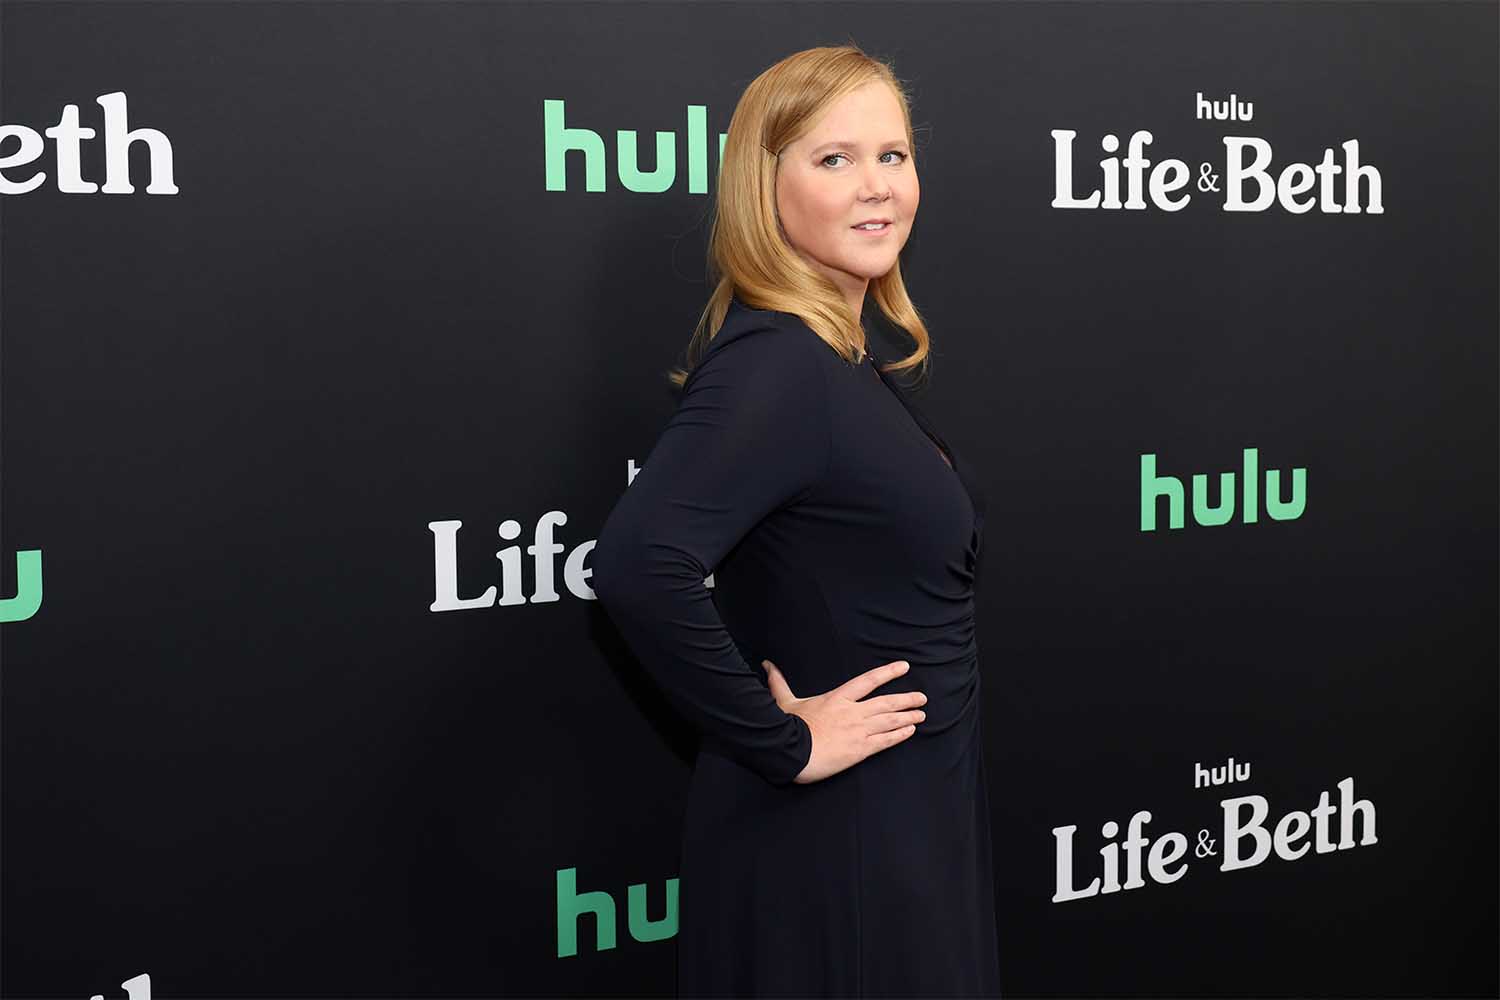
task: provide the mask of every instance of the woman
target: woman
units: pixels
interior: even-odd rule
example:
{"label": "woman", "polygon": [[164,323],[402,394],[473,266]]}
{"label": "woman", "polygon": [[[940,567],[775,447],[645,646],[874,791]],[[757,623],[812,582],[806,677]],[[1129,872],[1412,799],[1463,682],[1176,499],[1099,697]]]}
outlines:
{"label": "woman", "polygon": [[765,71],[742,94],[726,136],[710,250],[719,281],[688,350],[689,367],[668,376],[685,389],[677,411],[602,528],[591,560],[594,591],[643,665],[703,735],[686,805],[680,870],[679,983],[680,995],[998,996],[998,964],[972,583],[981,535],[984,503],[967,468],[873,361],[860,319],[868,291],[884,314],[913,338],[917,349],[889,369],[925,366],[929,336],[902,283],[898,256],[912,229],[919,193],[908,103],[891,69],[852,46],[801,51]]}

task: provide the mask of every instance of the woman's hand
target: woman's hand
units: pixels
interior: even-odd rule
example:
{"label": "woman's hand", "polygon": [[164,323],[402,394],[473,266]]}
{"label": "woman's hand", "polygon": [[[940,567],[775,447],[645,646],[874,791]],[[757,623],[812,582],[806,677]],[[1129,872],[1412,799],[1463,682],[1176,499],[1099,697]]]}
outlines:
{"label": "woman's hand", "polygon": [[924,711],[912,710],[928,701],[922,692],[904,692],[860,700],[881,685],[909,671],[909,661],[893,661],[856,676],[824,694],[806,698],[797,698],[774,663],[763,659],[771,693],[784,712],[801,716],[812,733],[812,749],[809,761],[793,782],[806,785],[830,777],[912,736],[916,724],[926,719]]}

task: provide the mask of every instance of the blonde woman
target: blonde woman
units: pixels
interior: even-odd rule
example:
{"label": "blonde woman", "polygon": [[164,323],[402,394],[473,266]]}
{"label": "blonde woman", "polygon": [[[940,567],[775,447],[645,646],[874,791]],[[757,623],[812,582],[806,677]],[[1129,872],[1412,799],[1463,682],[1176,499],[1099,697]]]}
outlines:
{"label": "blonde woman", "polygon": [[[687,349],[688,366],[668,374],[684,390],[678,408],[602,528],[591,560],[595,593],[640,661],[703,736],[688,794],[680,865],[678,990],[681,996],[997,996],[999,976],[973,588],[985,504],[970,470],[907,399],[890,374],[926,366],[930,337],[901,280],[899,255],[912,230],[920,196],[908,98],[890,68],[854,46],[799,51],[766,70],[745,89],[728,127],[710,249],[717,284]],[[862,316],[867,297],[913,341],[912,353],[882,368],[868,350]]]}

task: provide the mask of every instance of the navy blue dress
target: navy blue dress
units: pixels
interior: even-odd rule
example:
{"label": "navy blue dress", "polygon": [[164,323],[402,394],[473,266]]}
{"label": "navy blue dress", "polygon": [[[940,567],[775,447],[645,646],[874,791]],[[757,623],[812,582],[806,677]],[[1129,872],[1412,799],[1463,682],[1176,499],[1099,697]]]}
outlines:
{"label": "navy blue dress", "polygon": [[[999,996],[999,973],[973,585],[983,521],[984,498],[966,465],[871,359],[852,366],[793,314],[750,309],[737,299],[686,385],[677,410],[602,528],[591,558],[593,589],[639,661],[703,736],[686,803],[679,876],[678,990],[681,996]],[[794,784],[812,749],[808,725],[775,704],[760,659],[773,660],[799,698],[820,694],[875,666],[905,658],[912,669],[873,694],[923,690],[929,699],[914,735],[825,780]]]}

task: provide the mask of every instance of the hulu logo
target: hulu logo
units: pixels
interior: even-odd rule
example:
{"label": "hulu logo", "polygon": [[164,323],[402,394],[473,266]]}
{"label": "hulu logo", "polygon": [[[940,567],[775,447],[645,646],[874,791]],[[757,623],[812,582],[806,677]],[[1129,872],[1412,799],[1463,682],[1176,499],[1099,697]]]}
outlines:
{"label": "hulu logo", "polygon": [[[596,952],[616,948],[616,904],[609,892],[602,890],[578,893],[576,883],[576,868],[565,868],[556,871],[557,923],[557,954],[558,958],[574,956],[578,953],[578,923],[582,913],[589,912],[595,916]],[[673,937],[678,931],[678,878],[670,878],[665,881],[666,915],[653,922],[647,916],[647,888],[644,883],[630,885],[627,889],[628,928],[633,939],[639,942],[654,942]]]}
{"label": "hulu logo", "polygon": [[[600,134],[588,128],[565,126],[565,104],[564,100],[546,99],[544,105],[545,186],[548,191],[567,191],[567,152],[583,152],[584,191],[604,192],[608,152]],[[648,172],[640,168],[637,131],[620,129],[616,131],[616,171],[620,184],[627,190],[639,193],[659,193],[669,190],[676,180],[678,160],[677,132],[656,131],[653,169]],[[707,194],[709,177],[709,137],[706,105],[689,105],[687,109],[686,145],[688,193]],[[718,135],[718,162],[722,162],[725,133]]]}
{"label": "hulu logo", "polygon": [[[1156,454],[1141,454],[1140,459],[1140,531],[1156,531],[1158,499],[1167,498],[1169,529],[1184,528],[1185,499],[1183,482],[1176,477],[1156,475]],[[1194,474],[1191,478],[1193,519],[1202,527],[1227,524],[1235,514],[1236,472],[1219,473],[1218,504],[1209,506],[1208,474]],[[1291,476],[1291,498],[1282,500],[1281,471],[1273,469],[1265,471],[1265,502],[1267,515],[1274,520],[1292,520],[1301,516],[1305,509],[1306,491],[1306,468],[1293,468]],[[1257,448],[1244,448],[1243,452],[1241,517],[1245,524],[1258,521],[1260,476]]]}
{"label": "hulu logo", "polygon": [[41,549],[33,550],[18,550],[15,555],[17,578],[17,592],[14,597],[0,599],[0,622],[14,622],[23,621],[35,615],[42,603],[43,590]]}

